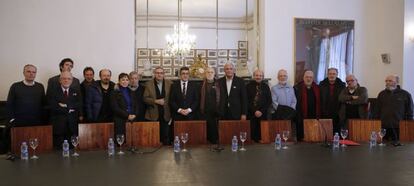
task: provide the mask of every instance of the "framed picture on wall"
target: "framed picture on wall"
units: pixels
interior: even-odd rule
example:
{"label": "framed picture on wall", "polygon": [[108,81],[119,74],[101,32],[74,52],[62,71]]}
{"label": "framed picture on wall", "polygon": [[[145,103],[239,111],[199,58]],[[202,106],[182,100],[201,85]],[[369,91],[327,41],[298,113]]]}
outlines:
{"label": "framed picture on wall", "polygon": [[238,41],[238,48],[241,49],[247,49],[248,47],[248,42],[246,41]]}
{"label": "framed picture on wall", "polygon": [[195,54],[194,49],[191,49],[185,56],[185,57],[190,58],[194,58],[195,56]]}
{"label": "framed picture on wall", "polygon": [[198,50],[200,49],[196,50],[196,56],[197,58],[200,54],[202,58],[205,58],[206,56],[206,50]]}
{"label": "framed picture on wall", "polygon": [[216,58],[217,56],[217,51],[215,50],[208,50],[208,54],[207,57],[210,58]]}
{"label": "framed picture on wall", "polygon": [[217,70],[217,74],[220,75],[224,75],[224,67],[218,67]]}
{"label": "framed picture on wall", "polygon": [[175,67],[182,67],[183,65],[183,60],[173,59],[174,63],[173,61]]}
{"label": "framed picture on wall", "polygon": [[139,67],[143,67],[144,65],[149,59],[143,58],[145,59],[138,59],[137,62],[137,66]]}
{"label": "framed picture on wall", "polygon": [[218,60],[218,65],[221,65],[222,66],[226,64],[228,60],[226,59],[228,58],[218,58],[217,62]]}
{"label": "framed picture on wall", "polygon": [[228,55],[228,50],[222,49],[220,50],[218,50],[218,57],[226,57],[227,59]]}
{"label": "framed picture on wall", "polygon": [[172,72],[172,68],[164,68],[164,72],[165,76],[172,76],[173,75]]}
{"label": "framed picture on wall", "polygon": [[146,49],[140,48],[142,49],[138,49],[138,57],[148,57],[149,55],[148,49]]}
{"label": "framed picture on wall", "polygon": [[236,50],[229,50],[229,54],[227,55],[231,58],[234,57],[238,57],[238,51]]}
{"label": "framed picture on wall", "polygon": [[239,57],[242,58],[247,58],[248,56],[248,54],[247,50],[239,50]]}
{"label": "framed picture on wall", "polygon": [[168,50],[162,50],[162,56],[165,57],[171,57],[172,56]]}
{"label": "framed picture on wall", "polygon": [[178,72],[179,74],[180,67],[175,67],[177,68],[173,68],[173,75],[171,76],[178,76]]}
{"label": "framed picture on wall", "polygon": [[194,64],[194,59],[185,59],[185,66],[189,67],[190,66]]}
{"label": "framed picture on wall", "polygon": [[228,62],[232,63],[235,67],[236,66],[237,60],[237,58],[229,58]]}
{"label": "framed picture on wall", "polygon": [[162,65],[165,66],[172,66],[172,59],[170,58],[163,58],[162,61]]}
{"label": "framed picture on wall", "polygon": [[153,67],[156,66],[161,66],[161,62],[160,58],[153,58],[152,60],[151,58],[151,63]]}
{"label": "framed picture on wall", "polygon": [[217,67],[217,60],[215,59],[209,59],[207,62],[209,67]]}
{"label": "framed picture on wall", "polygon": [[161,57],[162,50],[158,49],[152,49],[151,52],[151,57]]}

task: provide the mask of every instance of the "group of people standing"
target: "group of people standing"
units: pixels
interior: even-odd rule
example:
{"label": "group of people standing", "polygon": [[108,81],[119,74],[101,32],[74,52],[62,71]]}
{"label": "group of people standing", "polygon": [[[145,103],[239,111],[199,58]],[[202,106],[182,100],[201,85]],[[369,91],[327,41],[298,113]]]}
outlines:
{"label": "group of people standing", "polygon": [[[277,75],[278,83],[270,88],[263,78],[263,72],[257,69],[253,75],[253,80],[247,83],[241,78],[236,76],[233,64],[229,63],[224,65],[225,76],[216,80],[214,68],[208,68],[201,83],[197,81],[189,81],[190,69],[186,67],[182,67],[179,72],[179,80],[174,81],[164,78],[164,69],[156,66],[153,72],[153,78],[140,85],[140,74],[135,72],[119,74],[117,84],[111,81],[112,72],[108,69],[99,70],[99,80],[94,79],[95,72],[93,68],[87,67],[83,70],[84,79],[82,83],[70,73],[75,63],[69,58],[65,58],[59,63],[60,74],[49,79],[46,94],[42,84],[35,81],[37,69],[33,64],[26,65],[23,70],[24,80],[13,84],[10,89],[7,100],[7,107],[11,126],[23,126],[49,123],[53,125],[53,140],[55,148],[60,148],[63,140],[78,134],[78,123],[91,123],[114,122],[114,134],[125,134],[125,123],[136,121],[158,121],[160,125],[160,141],[167,146],[172,142],[173,122],[179,120],[206,120],[208,140],[215,145],[218,141],[218,120],[250,120],[251,128],[251,136],[254,141],[260,142],[260,121],[266,119],[291,119],[294,137],[299,141],[303,139],[303,119],[312,118],[332,118],[335,132],[346,127],[347,119],[356,118],[367,118],[367,112],[368,98],[367,89],[359,85],[355,75],[347,75],[346,83],[339,79],[337,69],[331,67],[328,71],[328,77],[318,85],[314,81],[314,75],[312,71],[305,71],[302,81],[292,87],[288,82],[288,75],[286,70],[280,70]],[[378,95],[376,116],[382,120],[383,127],[394,130],[391,137],[398,146],[398,120],[413,119],[413,102],[410,94],[398,85],[399,80],[397,76],[391,75],[386,78],[386,88]]]}

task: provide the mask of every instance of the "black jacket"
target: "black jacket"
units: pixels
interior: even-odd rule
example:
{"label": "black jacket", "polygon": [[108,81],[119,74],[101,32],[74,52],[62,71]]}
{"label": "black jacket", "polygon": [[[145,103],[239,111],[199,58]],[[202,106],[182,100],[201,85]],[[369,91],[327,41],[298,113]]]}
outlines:
{"label": "black jacket", "polygon": [[224,76],[218,80],[220,87],[220,93],[219,114],[223,117],[224,117],[224,112],[227,107],[228,107],[231,115],[231,118],[223,118],[224,119],[240,119],[242,114],[243,115],[247,115],[247,95],[244,80],[236,76],[233,77],[230,93],[228,96],[226,82],[226,77]]}
{"label": "black jacket", "polygon": [[398,88],[392,91],[386,89],[380,92],[377,98],[377,118],[380,118],[382,122],[382,126],[385,128],[399,128],[399,120],[413,120],[413,102],[411,94],[403,89]]}
{"label": "black jacket", "polygon": [[[258,111],[262,112],[262,117],[266,116],[269,107],[272,103],[271,93],[270,90],[269,86],[265,83],[264,82],[258,83],[255,81],[250,81],[246,86],[247,93],[248,107],[248,114],[249,118],[255,117],[254,116],[254,112]],[[259,87],[259,98],[255,106],[255,103],[254,105],[256,94],[256,88],[257,84]]]}
{"label": "black jacket", "polygon": [[136,117],[135,121],[144,121],[145,119],[146,106],[143,99],[144,99],[143,96],[145,88],[145,87],[141,85],[140,84],[136,90],[132,90],[131,88],[131,92],[134,94],[136,103],[135,104],[135,113]]}
{"label": "black jacket", "polygon": [[345,87],[345,83],[340,79],[336,78],[334,85],[333,95],[331,97],[330,92],[330,85],[329,80],[330,79],[326,78],[324,80],[320,82],[320,85],[319,83],[321,98],[320,96],[321,102],[321,112],[322,118],[333,118],[338,116],[338,114],[340,107],[340,103],[338,99],[339,96],[341,92]]}
{"label": "black jacket", "polygon": [[[186,97],[182,93],[180,82],[182,81],[178,81],[173,83],[171,87],[170,102],[170,107],[172,115],[175,120],[182,120],[195,119],[196,114],[198,111],[200,101],[199,94],[198,90],[199,88],[194,82],[188,81],[186,89]],[[188,115],[184,116],[178,113],[177,112],[179,108],[180,108],[184,109],[191,108],[192,112]]]}

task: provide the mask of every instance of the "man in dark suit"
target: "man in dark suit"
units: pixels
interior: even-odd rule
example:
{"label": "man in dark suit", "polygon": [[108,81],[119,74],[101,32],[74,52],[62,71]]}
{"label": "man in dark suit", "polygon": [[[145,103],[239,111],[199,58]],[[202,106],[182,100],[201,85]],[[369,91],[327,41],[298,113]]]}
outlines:
{"label": "man in dark suit", "polygon": [[219,79],[220,91],[220,100],[219,109],[220,119],[229,120],[246,120],[247,108],[247,97],[245,85],[243,79],[240,78],[234,75],[234,65],[231,63],[224,64],[225,76]]}
{"label": "man in dark suit", "polygon": [[146,106],[143,99],[144,99],[143,96],[145,88],[144,86],[140,85],[139,81],[140,79],[140,74],[136,71],[131,71],[129,75],[130,82],[129,83],[129,88],[133,93],[135,96],[136,104],[135,102],[136,108],[135,107],[136,116],[135,121],[145,121],[145,116]]}
{"label": "man in dark suit", "polygon": [[81,100],[80,90],[72,88],[71,87],[73,80],[72,74],[68,71],[64,71],[59,75],[60,81],[60,86],[53,89],[49,91],[50,120],[50,121],[53,126],[53,144],[56,149],[61,149],[62,145],[64,139],[70,139],[71,136],[78,136],[78,116],[82,101]]}
{"label": "man in dark suit", "polygon": [[189,82],[189,67],[182,67],[180,70],[180,81],[173,84],[171,88],[170,103],[170,107],[172,111],[174,120],[191,120],[195,119],[196,112],[199,106],[199,95],[197,89],[198,89],[194,83],[195,82]]}
{"label": "man in dark suit", "polygon": [[270,89],[267,83],[263,82],[263,78],[264,76],[262,71],[256,70],[253,74],[254,81],[249,82],[246,87],[248,102],[248,119],[250,120],[251,138],[258,143],[261,139],[261,130],[260,126],[261,120],[266,119],[270,105],[272,104],[272,99]]}

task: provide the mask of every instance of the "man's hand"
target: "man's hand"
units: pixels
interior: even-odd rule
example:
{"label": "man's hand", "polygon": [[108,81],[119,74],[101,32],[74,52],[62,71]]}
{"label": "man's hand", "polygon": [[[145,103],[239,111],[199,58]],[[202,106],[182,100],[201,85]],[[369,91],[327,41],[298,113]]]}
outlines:
{"label": "man's hand", "polygon": [[246,115],[241,115],[241,120],[246,120]]}
{"label": "man's hand", "polygon": [[136,115],[128,115],[128,119],[129,121],[133,121],[136,117]]}
{"label": "man's hand", "polygon": [[258,111],[255,112],[255,117],[260,118],[262,116],[262,112]]}
{"label": "man's hand", "polygon": [[60,107],[65,108],[67,108],[67,104],[62,103],[58,103]]}
{"label": "man's hand", "polygon": [[156,99],[154,102],[159,105],[162,105],[162,107],[165,103],[163,98],[161,99]]}

